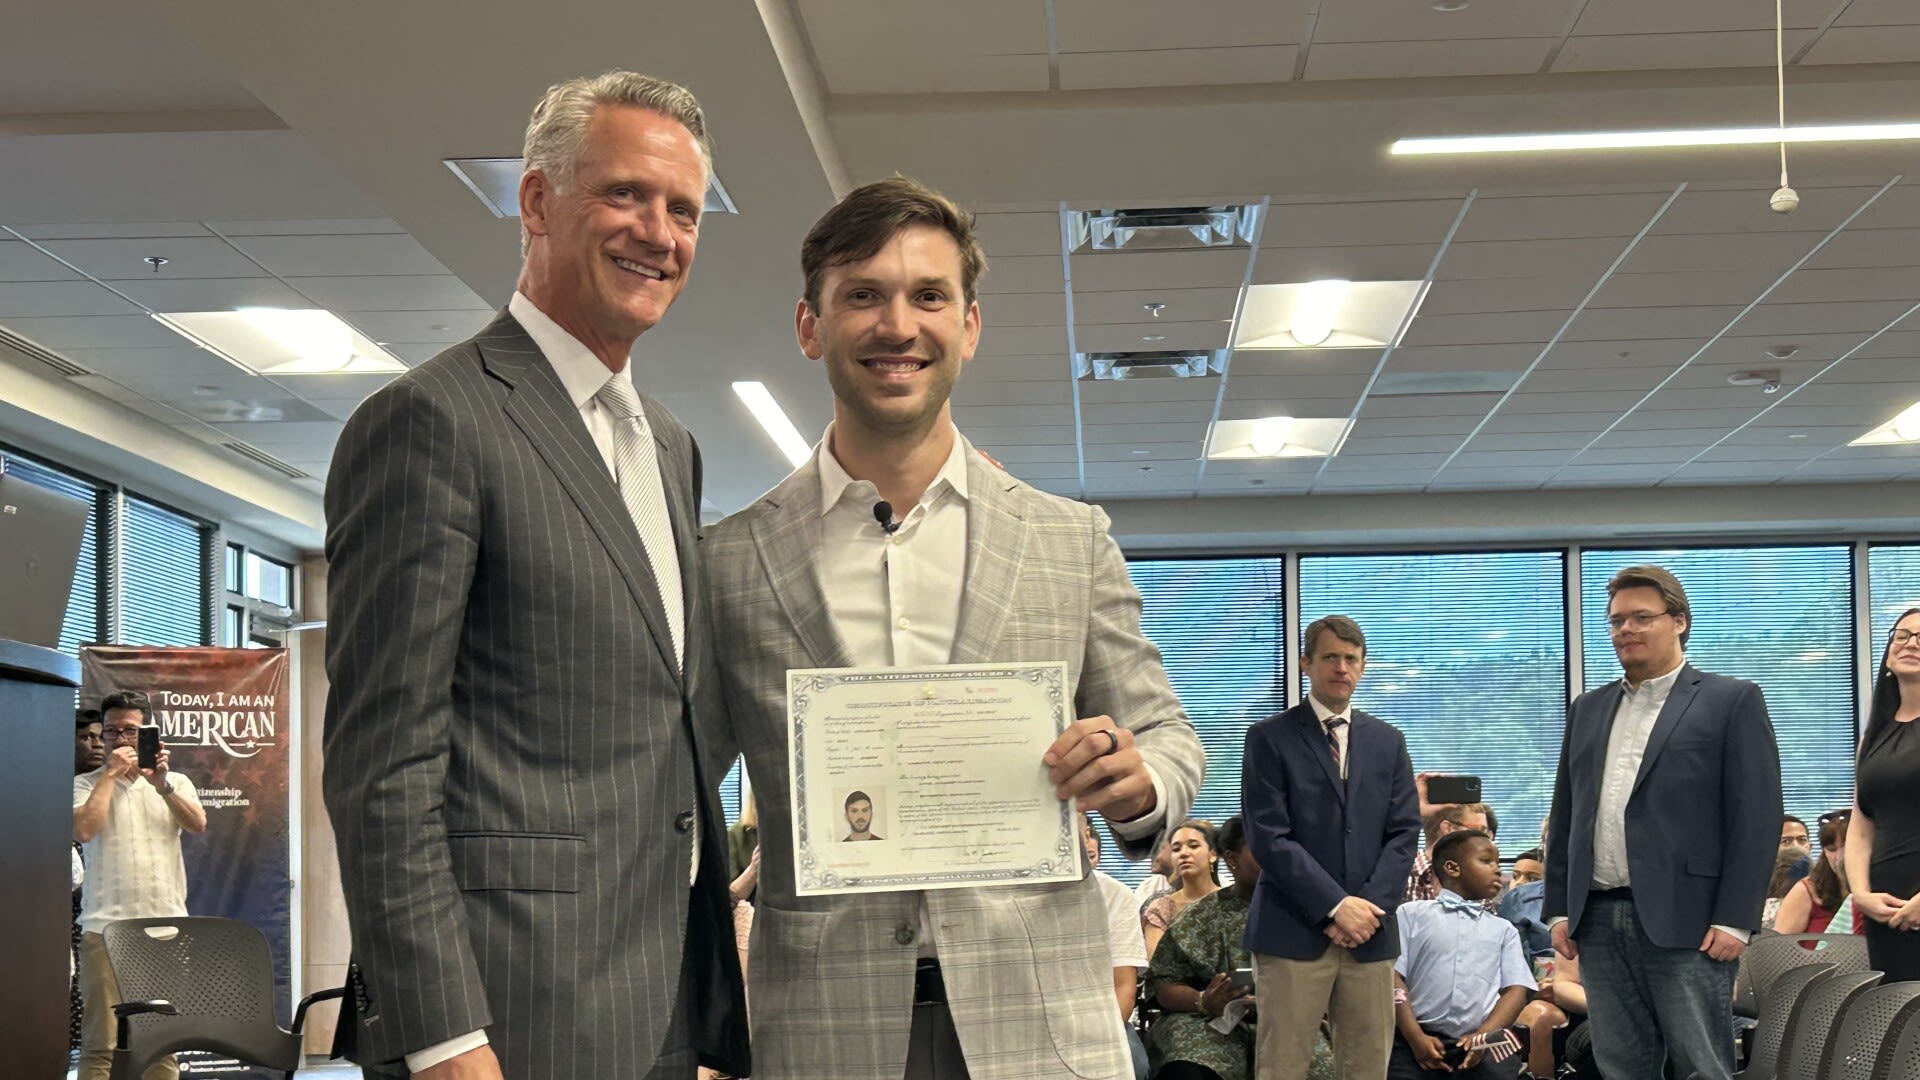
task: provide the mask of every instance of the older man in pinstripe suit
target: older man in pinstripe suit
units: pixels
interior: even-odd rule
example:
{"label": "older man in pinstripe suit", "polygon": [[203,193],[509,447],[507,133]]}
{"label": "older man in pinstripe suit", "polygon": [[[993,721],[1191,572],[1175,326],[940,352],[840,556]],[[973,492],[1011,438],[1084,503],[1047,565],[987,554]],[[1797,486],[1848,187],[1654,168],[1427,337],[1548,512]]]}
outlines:
{"label": "older man in pinstripe suit", "polygon": [[327,487],[330,612],[324,794],[338,840],[355,960],[343,1041],[369,1072],[437,1077],[692,1078],[698,1063],[747,1073],[743,992],[726,899],[728,868],[716,791],[699,768],[703,737],[692,706],[712,666],[693,557],[700,479],[699,453],[685,429],[635,387],[628,350],[671,306],[691,269],[710,161],[701,108],[684,88],[628,72],[556,85],[533,113],[520,194],[527,260],[515,296],[491,326],[385,387],[358,410],[342,435]]}
{"label": "older man in pinstripe suit", "polygon": [[1065,660],[1080,718],[1044,755],[1059,793],[1100,814],[1134,857],[1149,855],[1166,823],[1182,820],[1203,775],[1203,752],[1139,623],[1140,603],[1101,510],[1039,492],[987,464],[954,429],[947,398],[980,333],[973,286],[983,265],[967,213],[920,185],[898,177],[856,190],[815,225],[801,251],[807,289],[796,316],[802,351],[825,364],[835,395],[835,423],[813,459],[747,510],[710,529],[702,539],[723,692],[763,813],[763,864],[750,967],[757,1076],[777,1080],[1011,1080],[1062,1077],[1132,1080],[1132,1063],[1114,1006],[1105,903],[1095,881],[820,898],[795,896],[784,690],[788,668]]}

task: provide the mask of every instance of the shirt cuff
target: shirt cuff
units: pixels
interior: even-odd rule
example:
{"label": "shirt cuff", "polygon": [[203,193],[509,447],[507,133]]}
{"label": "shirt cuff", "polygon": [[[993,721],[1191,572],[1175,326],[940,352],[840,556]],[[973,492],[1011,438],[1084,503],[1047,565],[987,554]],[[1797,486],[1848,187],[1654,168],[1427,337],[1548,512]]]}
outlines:
{"label": "shirt cuff", "polygon": [[1711,927],[1735,938],[1743,944],[1749,943],[1751,936],[1751,931],[1747,929],[1737,929],[1732,927],[1715,924]]}
{"label": "shirt cuff", "polygon": [[1550,929],[1555,926],[1568,921],[1568,916],[1562,915],[1550,917],[1546,920],[1546,924]]}
{"label": "shirt cuff", "polygon": [[[1336,917],[1340,906],[1340,904],[1336,904],[1334,908],[1330,910],[1327,919],[1332,920]],[[1344,899],[1340,903],[1344,903]]]}
{"label": "shirt cuff", "polygon": [[1166,821],[1167,813],[1167,800],[1165,788],[1159,774],[1150,763],[1143,763],[1151,782],[1155,800],[1154,808],[1137,818],[1122,822],[1109,820],[1108,824],[1119,837],[1130,840],[1138,840],[1158,832]]}
{"label": "shirt cuff", "polygon": [[485,1030],[477,1030],[466,1034],[406,1055],[405,1062],[409,1073],[418,1073],[469,1051],[489,1044]]}

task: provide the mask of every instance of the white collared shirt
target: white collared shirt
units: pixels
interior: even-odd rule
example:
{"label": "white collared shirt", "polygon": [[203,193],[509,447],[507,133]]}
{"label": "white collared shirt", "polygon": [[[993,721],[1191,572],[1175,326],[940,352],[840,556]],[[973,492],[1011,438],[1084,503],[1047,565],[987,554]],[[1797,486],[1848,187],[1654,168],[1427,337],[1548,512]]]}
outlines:
{"label": "white collared shirt", "polygon": [[[83,856],[88,870],[79,920],[82,931],[101,934],[108,923],[123,919],[186,916],[188,887],[180,838],[182,830],[165,798],[143,775],[108,779],[104,766],[91,772],[78,774],[73,779],[73,806],[76,811],[88,802],[97,784],[116,784],[104,824],[83,846]],[[198,807],[200,803],[193,782],[176,771],[166,774],[172,790],[184,802]]]}
{"label": "white collared shirt", "polygon": [[1338,718],[1347,722],[1331,733],[1339,745],[1339,772],[1341,780],[1347,780],[1349,772],[1349,755],[1348,750],[1349,736],[1352,724],[1352,707],[1350,701],[1346,708],[1336,712],[1309,693],[1308,701],[1320,724],[1323,735],[1327,733],[1327,725],[1332,719]]}
{"label": "white collared shirt", "polygon": [[610,475],[617,475],[614,440],[616,419],[595,397],[610,380],[617,379],[632,383],[632,363],[627,363],[619,372],[611,372],[592,351],[543,312],[525,295],[516,290],[508,304],[508,309],[547,359],[582,419]]}
{"label": "white collared shirt", "polygon": [[1626,808],[1641,767],[1651,733],[1685,663],[1684,655],[1678,666],[1663,675],[1648,679],[1636,686],[1629,680],[1622,679],[1623,694],[1616,711],[1607,747],[1594,834],[1593,886],[1599,890],[1631,886],[1625,826]]}

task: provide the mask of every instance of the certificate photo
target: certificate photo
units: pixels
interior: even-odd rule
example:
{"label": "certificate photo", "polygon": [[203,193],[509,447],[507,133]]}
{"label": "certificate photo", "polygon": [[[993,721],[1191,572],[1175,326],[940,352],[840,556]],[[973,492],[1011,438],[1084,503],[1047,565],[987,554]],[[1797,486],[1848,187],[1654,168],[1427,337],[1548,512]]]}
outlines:
{"label": "certificate photo", "polygon": [[792,776],[796,892],[805,895],[932,889],[1076,879],[1082,871],[1071,802],[1056,797],[1041,756],[1073,719],[1064,663],[869,669],[807,669],[788,672],[789,759]]}

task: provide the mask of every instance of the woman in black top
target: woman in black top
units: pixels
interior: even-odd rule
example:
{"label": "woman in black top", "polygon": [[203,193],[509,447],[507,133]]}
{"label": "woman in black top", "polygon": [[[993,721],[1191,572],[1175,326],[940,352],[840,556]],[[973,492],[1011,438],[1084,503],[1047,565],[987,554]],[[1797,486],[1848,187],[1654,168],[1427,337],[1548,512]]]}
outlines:
{"label": "woman in black top", "polygon": [[1845,855],[1856,909],[1863,914],[1871,967],[1886,973],[1887,982],[1920,980],[1920,726],[1912,722],[1920,718],[1920,608],[1911,608],[1898,620],[1892,632],[1875,683],[1857,771],[1856,802]]}

